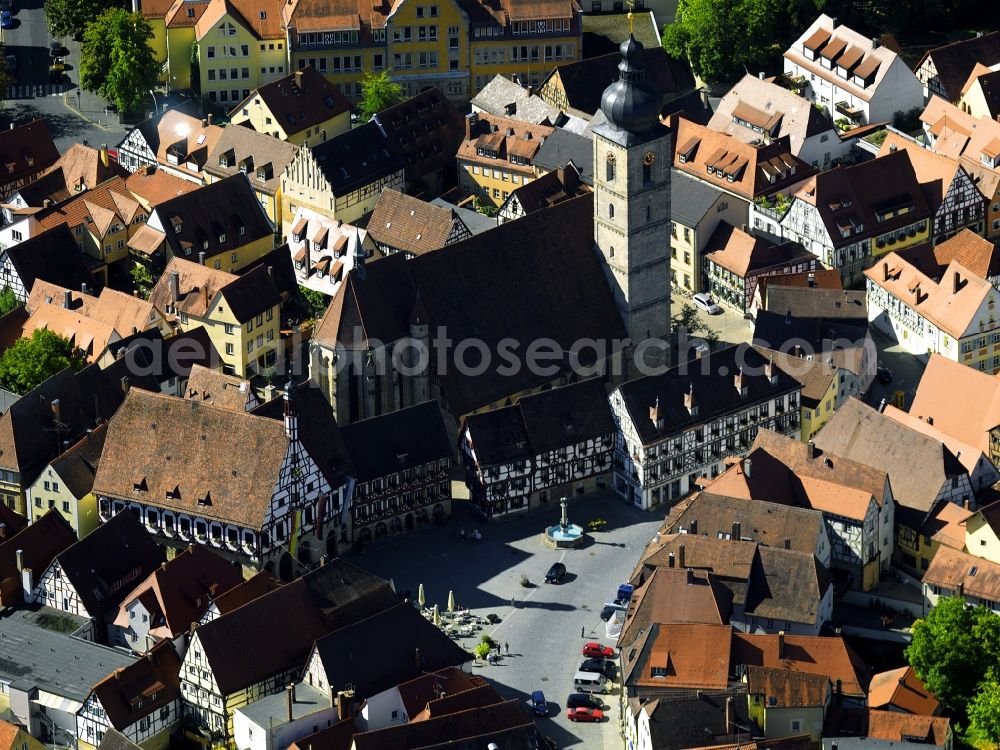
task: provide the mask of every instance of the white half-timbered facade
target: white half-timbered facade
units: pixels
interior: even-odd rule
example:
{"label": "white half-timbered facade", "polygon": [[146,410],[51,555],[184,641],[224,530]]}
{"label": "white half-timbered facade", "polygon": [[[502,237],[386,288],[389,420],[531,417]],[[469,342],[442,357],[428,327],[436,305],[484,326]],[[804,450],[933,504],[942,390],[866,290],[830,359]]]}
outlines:
{"label": "white half-timbered facade", "polygon": [[[322,553],[336,554],[337,546],[348,539],[350,480],[337,477],[338,467],[322,466],[301,445],[293,397],[286,395],[284,423],[266,417],[232,411],[202,403],[133,391],[109,425],[104,456],[111,460],[102,462],[94,483],[102,519],[128,507],[163,544],[180,549],[194,543],[206,545],[224,557],[254,569],[265,569],[290,579],[296,562],[309,564]],[[128,472],[121,467],[145,467]],[[184,446],[199,445],[194,453]]]}
{"label": "white half-timbered facade", "polygon": [[698,478],[719,476],[729,456],[746,454],[761,428],[799,438],[801,385],[747,346],[726,348],[672,368],[663,374],[639,378],[617,387],[608,397],[617,427],[614,450],[614,489],[639,508],[648,509],[661,504],[672,504],[695,489]]}
{"label": "white half-timbered facade", "polygon": [[78,617],[87,618],[91,616],[84,606],[76,590],[68,578],[64,573],[57,558],[43,574],[36,585],[34,592],[34,601],[50,606]]}
{"label": "white half-timbered facade", "polygon": [[135,126],[118,146],[118,163],[131,172],[135,172],[146,166],[157,166],[157,160],[156,155],[147,140],[142,126]]}
{"label": "white half-timbered facade", "polygon": [[[146,750],[156,750],[169,746],[169,734],[180,722],[182,714],[180,698],[175,698],[118,731]],[[98,747],[104,736],[112,726],[107,712],[96,694],[92,692],[77,715],[80,748]],[[159,701],[161,696],[158,691],[154,690],[148,696],[136,700],[135,709],[139,710],[151,703]]]}
{"label": "white half-timbered facade", "polygon": [[610,484],[615,426],[608,404],[604,385],[600,380],[592,379],[522,397],[513,405],[467,417],[461,433],[459,445],[471,497],[486,520],[518,512],[566,497],[593,492]]}

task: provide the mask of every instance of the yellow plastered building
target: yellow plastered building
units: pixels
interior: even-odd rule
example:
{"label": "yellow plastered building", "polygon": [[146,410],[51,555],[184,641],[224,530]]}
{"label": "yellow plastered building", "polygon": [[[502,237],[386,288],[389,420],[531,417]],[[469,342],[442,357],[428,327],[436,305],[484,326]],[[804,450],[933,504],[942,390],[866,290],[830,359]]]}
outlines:
{"label": "yellow plastered building", "polygon": [[46,466],[32,485],[27,488],[27,504],[31,522],[36,522],[49,510],[54,509],[61,514],[81,539],[91,532],[100,524],[96,496],[92,493],[93,481],[100,458],[106,432],[106,423],[91,432]]}

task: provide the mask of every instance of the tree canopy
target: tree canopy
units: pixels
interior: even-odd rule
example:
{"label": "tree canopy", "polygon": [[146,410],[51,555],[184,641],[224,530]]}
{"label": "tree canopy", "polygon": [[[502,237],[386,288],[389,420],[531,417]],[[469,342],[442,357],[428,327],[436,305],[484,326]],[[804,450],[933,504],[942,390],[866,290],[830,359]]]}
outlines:
{"label": "tree canopy", "polygon": [[116,7],[107,10],[86,26],[81,49],[80,82],[83,88],[99,95],[120,111],[135,111],[157,82],[160,67],[148,42],[154,36],[150,23],[139,13],[131,13]]}
{"label": "tree canopy", "polygon": [[689,58],[694,72],[707,82],[720,82],[735,81],[744,75],[748,68],[762,66],[778,41],[776,37],[782,10],[780,0],[680,0],[674,22],[665,27],[662,36],[663,46],[671,56]]}
{"label": "tree canopy", "polygon": [[114,7],[124,7],[123,3],[109,0],[46,0],[44,4],[44,10],[49,30],[54,37],[71,36],[79,39],[88,24],[108,9]]}
{"label": "tree canopy", "polygon": [[958,597],[941,598],[928,615],[914,624],[911,643],[906,650],[907,659],[927,688],[957,717],[963,717],[984,680],[996,678],[997,657],[1000,653],[1000,618],[984,606],[968,607],[963,599]]}
{"label": "tree canopy", "polygon": [[19,339],[0,356],[0,386],[19,394],[25,394],[53,375],[67,367],[80,368],[84,362],[77,357],[69,340],[47,329],[36,329],[29,337]]}
{"label": "tree canopy", "polygon": [[8,286],[4,286],[2,291],[0,291],[0,316],[5,315],[18,307],[21,303],[17,298],[12,289]]}
{"label": "tree canopy", "polygon": [[994,680],[988,680],[982,684],[978,693],[973,697],[968,709],[968,714],[973,731],[982,739],[987,740],[995,746],[1000,745],[1000,683]]}
{"label": "tree canopy", "polygon": [[362,81],[362,99],[359,105],[359,117],[362,122],[367,122],[377,113],[404,100],[404,93],[401,85],[392,81],[387,70],[377,74],[373,73],[366,74]]}

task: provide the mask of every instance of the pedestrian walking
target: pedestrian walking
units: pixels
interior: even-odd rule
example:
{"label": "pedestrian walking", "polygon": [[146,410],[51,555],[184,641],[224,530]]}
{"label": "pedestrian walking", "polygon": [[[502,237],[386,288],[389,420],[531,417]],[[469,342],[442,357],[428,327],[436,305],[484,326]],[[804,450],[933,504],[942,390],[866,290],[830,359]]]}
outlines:
{"label": "pedestrian walking", "polygon": [[509,655],[509,645],[506,641],[504,644],[505,654],[508,655]]}
{"label": "pedestrian walking", "polygon": [[464,541],[466,537],[466,533],[464,529],[464,528],[460,530],[460,538]]}
{"label": "pedestrian walking", "polygon": [[584,638],[585,636],[585,626],[582,626],[581,629],[581,638]]}

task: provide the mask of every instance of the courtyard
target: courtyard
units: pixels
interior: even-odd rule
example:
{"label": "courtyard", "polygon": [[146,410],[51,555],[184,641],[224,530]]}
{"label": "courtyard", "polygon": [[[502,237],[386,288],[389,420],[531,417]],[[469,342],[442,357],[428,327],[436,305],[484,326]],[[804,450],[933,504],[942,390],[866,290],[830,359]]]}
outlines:
{"label": "courtyard", "polygon": [[[603,603],[613,600],[619,584],[626,581],[646,543],[652,538],[663,519],[660,513],[645,513],[629,506],[613,492],[571,499],[568,520],[586,527],[588,520],[599,518],[608,522],[584,547],[574,550],[551,550],[538,539],[543,528],[559,521],[559,505],[487,525],[468,502],[455,500],[453,516],[449,523],[384,541],[348,558],[359,566],[393,580],[398,592],[410,591],[415,599],[422,582],[428,608],[436,604],[445,612],[450,591],[454,593],[456,604],[480,616],[496,614],[500,622],[458,642],[470,651],[485,633],[498,642],[509,645],[510,653],[497,664],[472,666],[474,673],[487,677],[502,696],[526,701],[534,690],[543,690],[549,705],[549,716],[538,720],[541,732],[561,747],[620,748],[619,678],[610,694],[602,697],[608,718],[601,724],[576,724],[566,719],[565,699],[573,690],[572,677],[583,659],[579,649],[591,639],[614,647],[599,616]],[[566,564],[567,573],[561,584],[543,584],[546,571],[557,560]],[[482,535],[480,542],[469,539],[475,529]],[[522,574],[528,578],[530,587],[520,585]]]}

